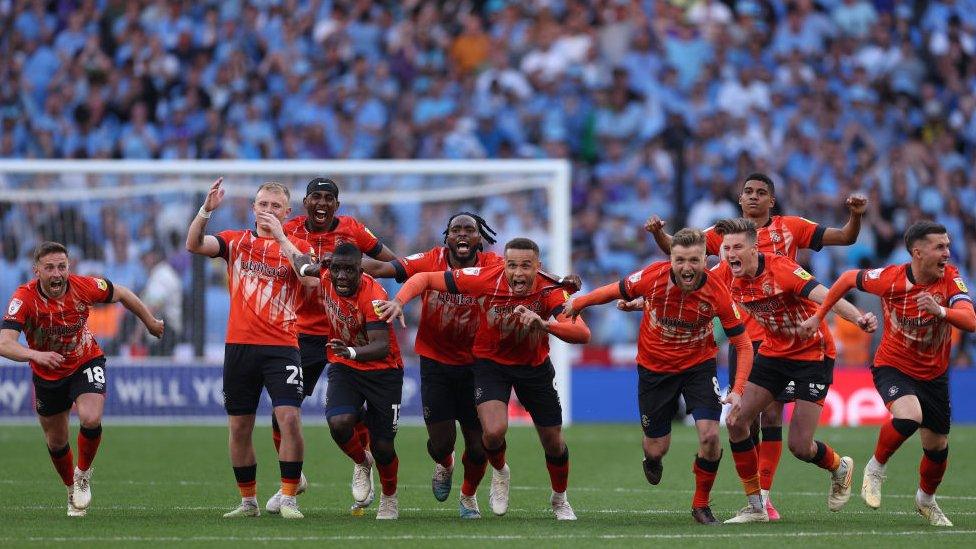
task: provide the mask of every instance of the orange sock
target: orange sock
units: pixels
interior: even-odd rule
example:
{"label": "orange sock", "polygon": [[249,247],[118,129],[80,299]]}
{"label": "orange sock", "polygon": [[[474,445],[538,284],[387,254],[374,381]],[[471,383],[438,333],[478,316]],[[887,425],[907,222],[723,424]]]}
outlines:
{"label": "orange sock", "polygon": [[840,455],[831,448],[829,444],[819,441],[815,441],[818,449],[814,457],[809,460],[810,462],[815,464],[821,468],[832,472],[838,469],[840,462]]}
{"label": "orange sock", "polygon": [[462,494],[466,496],[473,496],[476,492],[479,485],[485,474],[488,462],[486,456],[482,455],[480,461],[476,461],[470,457],[466,450],[462,455],[461,459],[464,471],[464,477],[461,489]]}
{"label": "orange sock", "polygon": [[756,495],[760,494],[760,485],[758,465],[758,454],[753,443],[752,438],[747,438],[739,442],[730,442],[730,444],[737,473],[743,486],[744,490],[747,495]]}
{"label": "orange sock", "polygon": [[256,496],[256,464],[254,465],[239,467],[233,467],[234,472],[240,494],[242,498],[252,498]]}
{"label": "orange sock", "polygon": [[354,428],[354,436],[358,438],[361,446],[364,450],[368,451],[370,448],[370,436],[369,431],[365,423],[361,421],[358,421]]}
{"label": "orange sock", "polygon": [[947,467],[948,447],[942,450],[923,450],[924,453],[919,466],[920,480],[919,486],[922,491],[930,495],[935,493],[942,480]]}
{"label": "orange sock", "polygon": [[355,463],[360,464],[366,460],[365,450],[360,441],[360,438],[354,433],[346,443],[340,445],[340,447],[344,453],[352,459]]}
{"label": "orange sock", "polygon": [[383,496],[390,496],[396,493],[397,489],[398,457],[394,456],[392,460],[386,464],[381,464],[377,461],[377,468],[379,473]]}
{"label": "orange sock", "polygon": [[54,451],[49,450],[50,457],[55,468],[62,481],[65,486],[72,486],[74,482],[74,465],[73,456],[69,443],[62,448]]}
{"label": "orange sock", "polygon": [[500,470],[504,467],[506,462],[505,455],[507,444],[503,441],[502,445],[498,448],[494,449],[489,449],[486,445],[485,450],[488,460],[494,469]]}
{"label": "orange sock", "polygon": [[554,457],[546,455],[546,463],[550,478],[551,483],[551,487],[554,492],[561,493],[565,492],[568,484],[569,466],[569,454],[567,448],[562,455]]}
{"label": "orange sock", "polygon": [[279,461],[279,465],[281,477],[281,490],[283,495],[288,496],[295,496],[300,482],[303,461]]}
{"label": "orange sock", "polygon": [[880,430],[874,454],[875,459],[878,463],[885,464],[888,460],[903,443],[908,438],[913,435],[920,425],[919,423],[909,419],[893,418],[892,420],[883,424]]}
{"label": "orange sock", "polygon": [[721,457],[720,455],[719,460],[710,461],[696,455],[695,461],[693,463],[693,472],[696,478],[696,489],[693,497],[692,508],[699,508],[708,506],[710,499],[710,493],[716,477]]}
{"label": "orange sock", "polygon": [[782,426],[762,427],[762,442],[758,449],[760,483],[762,490],[770,490],[781,458],[782,450]]}

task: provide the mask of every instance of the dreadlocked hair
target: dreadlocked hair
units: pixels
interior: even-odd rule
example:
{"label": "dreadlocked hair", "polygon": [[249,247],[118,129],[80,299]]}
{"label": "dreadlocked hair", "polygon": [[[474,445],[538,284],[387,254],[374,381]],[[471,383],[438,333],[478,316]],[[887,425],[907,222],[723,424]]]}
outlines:
{"label": "dreadlocked hair", "polygon": [[[477,225],[482,240],[490,245],[496,243],[496,238],[493,237],[497,235],[496,231],[490,227],[482,217],[476,214],[466,211],[462,211],[451,216],[447,224],[447,228],[443,232],[445,245],[450,227],[454,219],[461,216],[468,216],[474,219]],[[478,248],[483,248],[483,243],[480,247]]]}

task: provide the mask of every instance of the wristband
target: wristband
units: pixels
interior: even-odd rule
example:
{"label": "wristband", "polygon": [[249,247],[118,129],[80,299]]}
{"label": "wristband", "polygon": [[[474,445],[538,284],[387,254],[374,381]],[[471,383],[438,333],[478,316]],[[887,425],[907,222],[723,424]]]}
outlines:
{"label": "wristband", "polygon": [[306,276],[305,272],[306,270],[310,265],[308,264],[303,264],[299,270],[299,275],[302,276]]}
{"label": "wristband", "polygon": [[947,315],[947,311],[945,307],[943,306],[939,306],[939,311],[938,316],[941,318],[945,318]]}
{"label": "wristband", "polygon": [[347,347],[347,351],[349,352],[350,356],[350,360],[356,360],[357,353],[356,352],[355,348],[351,347]]}
{"label": "wristband", "polygon": [[198,216],[203,218],[208,219],[211,217],[212,211],[207,211],[203,205],[202,204],[197,214]]}

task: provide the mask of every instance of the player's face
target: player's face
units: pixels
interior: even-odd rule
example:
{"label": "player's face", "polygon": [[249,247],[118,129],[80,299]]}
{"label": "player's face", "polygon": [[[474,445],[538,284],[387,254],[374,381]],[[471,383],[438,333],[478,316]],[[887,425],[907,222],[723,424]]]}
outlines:
{"label": "player's face", "polygon": [[284,193],[278,192],[269,189],[265,189],[258,192],[253,203],[253,210],[255,214],[265,212],[272,214],[283,222],[291,212],[288,199]]}
{"label": "player's face", "polygon": [[350,297],[356,294],[359,288],[362,273],[361,260],[354,257],[346,256],[333,256],[331,264],[329,268],[331,282],[337,293],[341,296],[346,297]]}
{"label": "player's face", "polygon": [[950,240],[948,234],[930,234],[925,237],[916,241],[913,247],[914,252],[913,255],[920,260],[922,269],[929,277],[936,278],[944,277],[945,269],[950,257]]}
{"label": "player's face", "polygon": [[463,262],[472,258],[476,253],[481,244],[481,238],[476,221],[470,216],[465,215],[456,217],[452,220],[448,228],[448,233],[446,239],[446,243],[451,253],[453,259],[459,262]]}
{"label": "player's face", "polygon": [[69,272],[69,262],[66,254],[62,253],[51,253],[40,258],[33,267],[34,274],[38,279],[42,289],[47,296],[58,297],[64,293],[67,287],[67,280]]}
{"label": "player's face", "polygon": [[339,202],[335,195],[331,193],[322,191],[316,191],[304,197],[303,204],[306,209],[308,218],[313,229],[318,230],[323,230],[327,229],[326,224],[331,222],[339,206]]}
{"label": "player's face", "polygon": [[722,246],[722,254],[729,265],[733,276],[737,278],[745,276],[752,276],[755,272],[758,262],[758,250],[755,242],[752,242],[745,233],[724,235]]}
{"label": "player's face", "polygon": [[514,295],[527,295],[532,291],[536,274],[540,266],[540,262],[537,254],[532,250],[510,249],[505,251],[505,270],[506,278]]}
{"label": "player's face", "polygon": [[751,216],[760,216],[767,215],[775,203],[775,199],[771,193],[767,184],[761,181],[753,180],[749,180],[744,185],[739,198],[739,204],[744,215]]}
{"label": "player's face", "polygon": [[693,246],[672,246],[671,251],[671,264],[672,273],[680,288],[686,291],[691,291],[695,289],[700,282],[706,265],[704,245],[697,245]]}

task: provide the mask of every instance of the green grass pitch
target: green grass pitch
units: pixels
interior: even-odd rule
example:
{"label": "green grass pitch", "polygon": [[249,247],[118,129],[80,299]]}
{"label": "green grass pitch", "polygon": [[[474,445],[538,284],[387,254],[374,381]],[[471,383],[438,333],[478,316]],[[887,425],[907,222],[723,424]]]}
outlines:
{"label": "green grass pitch", "polygon": [[[66,517],[66,495],[46,454],[38,425],[0,426],[0,546],[60,546],[77,541],[87,546],[236,546],[256,544],[453,547],[502,541],[506,546],[649,546],[653,544],[677,544],[681,547],[783,546],[786,542],[816,547],[976,547],[976,427],[957,426],[953,428],[949,470],[940,490],[940,503],[956,527],[949,529],[930,528],[914,511],[912,499],[917,483],[917,465],[921,454],[917,437],[911,438],[889,464],[882,509],[873,512],[858,497],[862,467],[874,447],[876,428],[823,429],[818,436],[856,459],[854,496],[839,514],[826,511],[827,474],[784,454],[774,488],[774,501],[784,518],[778,523],[703,528],[692,521],[689,512],[693,483],[691,464],[696,442],[692,428],[676,425],[661,485],[650,487],[642,477],[639,432],[637,425],[577,425],[566,430],[571,454],[570,500],[580,519],[575,523],[557,523],[548,508],[549,484],[542,453],[533,429],[513,427],[507,443],[513,482],[509,515],[493,517],[487,503],[489,473],[478,494],[484,519],[462,522],[457,515],[457,494],[462,476],[458,469],[449,501],[439,504],[429,490],[432,464],[425,451],[425,430],[416,426],[403,427],[397,440],[400,463],[400,521],[380,523],[374,519],[377,500],[364,517],[349,516],[351,463],[333,444],[320,420],[306,425],[306,471],[312,486],[299,500],[306,520],[290,522],[265,513],[258,519],[224,520],[220,516],[239,502],[226,451],[226,428],[214,426],[116,426],[109,419],[94,467],[92,508],[84,519]],[[727,448],[712,497],[712,508],[719,519],[730,517],[745,502]],[[256,429],[259,498],[261,505],[277,488],[277,467],[268,426]]]}

